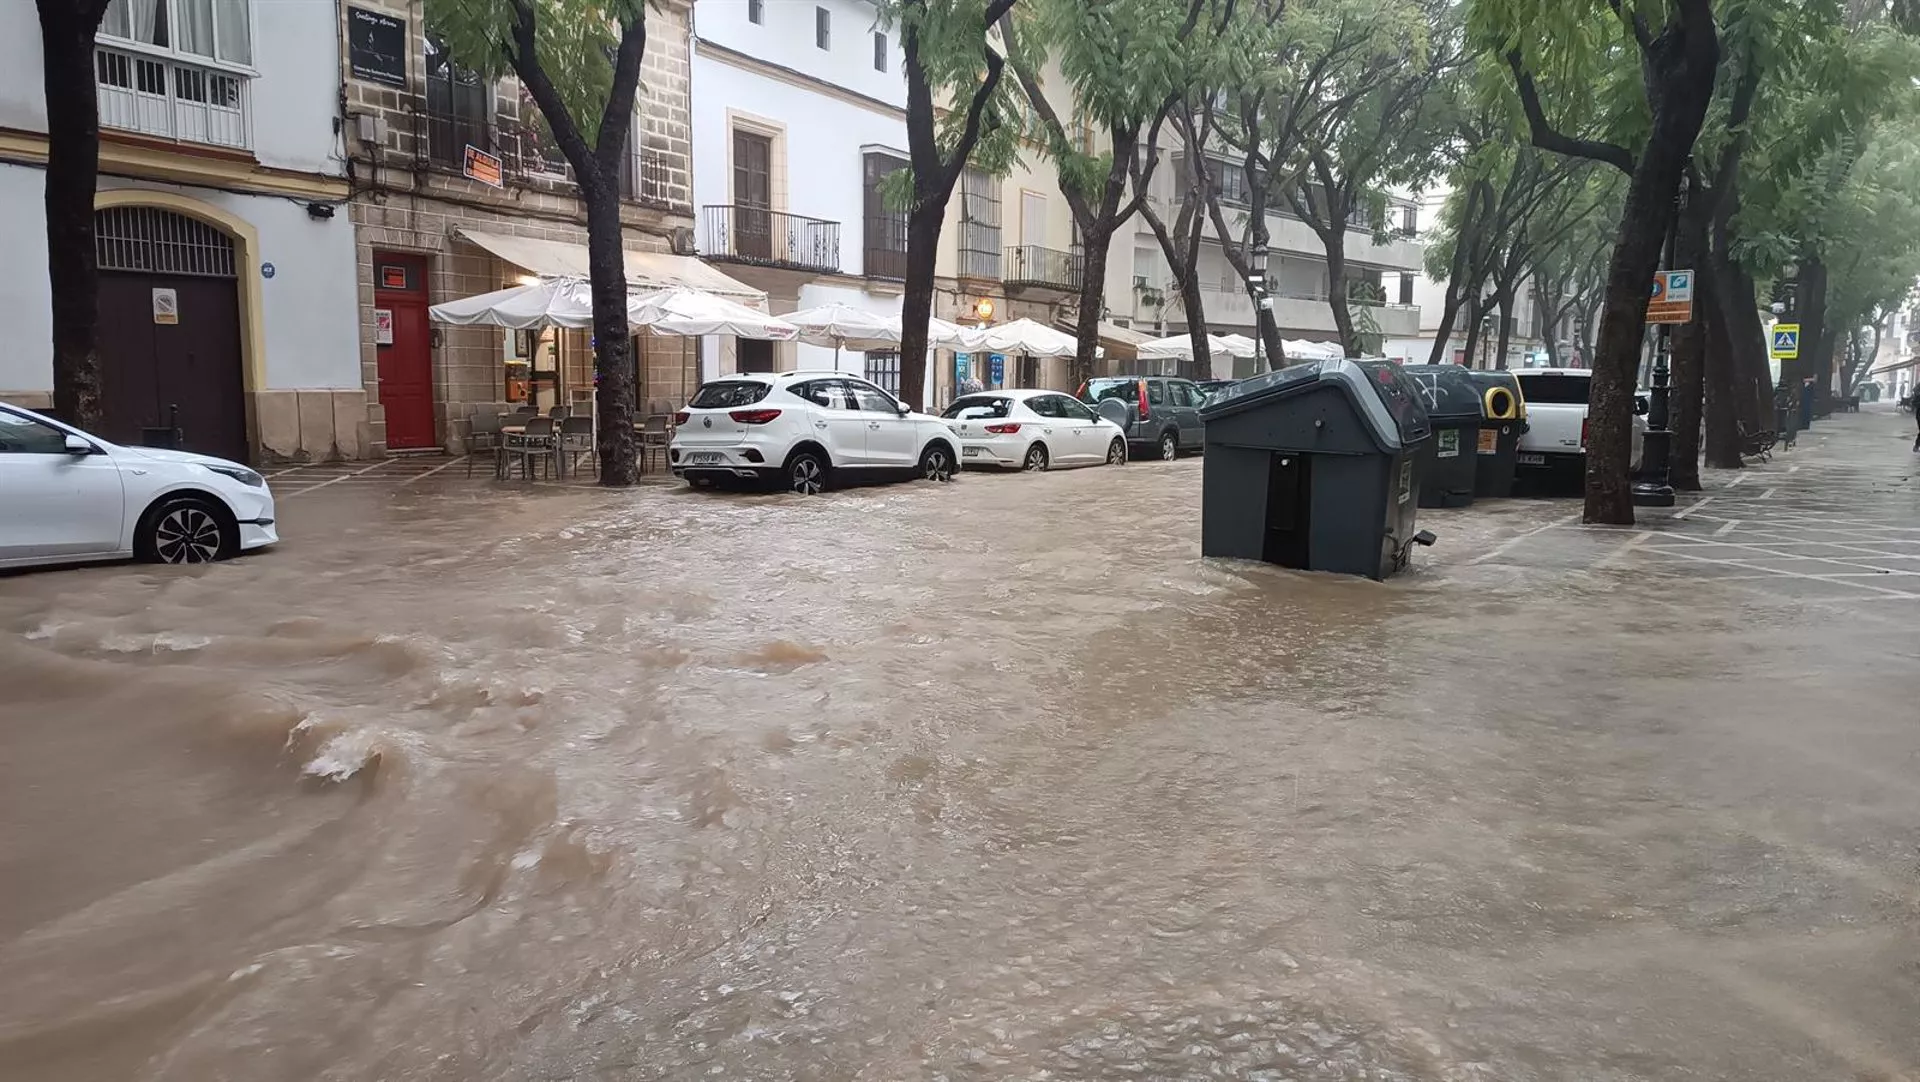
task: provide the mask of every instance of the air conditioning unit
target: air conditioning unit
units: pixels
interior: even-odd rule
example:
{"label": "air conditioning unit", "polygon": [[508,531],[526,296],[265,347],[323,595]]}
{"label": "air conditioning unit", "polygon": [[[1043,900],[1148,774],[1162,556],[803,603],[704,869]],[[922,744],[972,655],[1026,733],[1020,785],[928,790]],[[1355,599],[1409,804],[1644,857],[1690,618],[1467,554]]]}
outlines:
{"label": "air conditioning unit", "polygon": [[690,256],[697,254],[693,228],[685,226],[678,226],[673,229],[670,240],[672,252],[677,255]]}

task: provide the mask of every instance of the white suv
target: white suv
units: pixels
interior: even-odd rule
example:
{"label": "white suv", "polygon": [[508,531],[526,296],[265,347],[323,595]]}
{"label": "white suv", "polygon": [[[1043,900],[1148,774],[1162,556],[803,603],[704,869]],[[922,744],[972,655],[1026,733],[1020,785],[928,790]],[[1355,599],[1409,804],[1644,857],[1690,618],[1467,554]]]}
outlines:
{"label": "white suv", "polygon": [[774,482],[803,494],[819,494],[835,475],[903,471],[931,479],[950,480],[958,460],[957,439],[943,420],[915,412],[873,384],[840,371],[734,374],[703,385],[677,417],[668,455],[674,472],[696,486],[734,477]]}

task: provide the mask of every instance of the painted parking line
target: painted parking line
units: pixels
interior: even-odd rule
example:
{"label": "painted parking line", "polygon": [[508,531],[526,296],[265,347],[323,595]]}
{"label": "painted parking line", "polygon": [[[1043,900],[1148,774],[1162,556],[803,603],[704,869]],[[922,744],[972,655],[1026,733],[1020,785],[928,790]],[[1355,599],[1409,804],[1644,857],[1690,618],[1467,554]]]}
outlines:
{"label": "painted parking line", "polygon": [[275,499],[285,499],[301,495],[376,471],[397,461],[389,459],[378,462],[371,465],[292,492],[278,495]]}

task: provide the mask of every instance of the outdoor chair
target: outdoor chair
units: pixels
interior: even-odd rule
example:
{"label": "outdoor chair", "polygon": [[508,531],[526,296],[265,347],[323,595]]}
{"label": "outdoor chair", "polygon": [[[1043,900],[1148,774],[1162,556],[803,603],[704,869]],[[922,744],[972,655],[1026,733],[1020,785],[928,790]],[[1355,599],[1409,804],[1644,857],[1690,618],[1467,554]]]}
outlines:
{"label": "outdoor chair", "polygon": [[567,459],[567,467],[577,473],[578,463],[582,455],[590,457],[597,473],[598,466],[592,417],[569,417],[561,422],[559,433],[559,450]]}
{"label": "outdoor chair", "polygon": [[536,416],[526,420],[524,433],[507,435],[505,439],[505,452],[509,460],[519,462],[523,479],[531,480],[534,460],[542,460],[559,466],[559,443],[553,420],[549,418]]}
{"label": "outdoor chair", "polygon": [[500,472],[500,452],[503,446],[501,429],[504,419],[498,412],[475,412],[470,418],[470,428],[465,440],[467,456],[467,475],[471,477],[474,457],[483,452],[490,452],[494,455],[496,475]]}
{"label": "outdoor chair", "polygon": [[564,421],[570,418],[572,414],[572,407],[563,405],[555,405],[549,410],[549,415],[554,421],[559,422]]}
{"label": "outdoor chair", "polygon": [[640,434],[640,449],[643,471],[650,470],[652,457],[656,451],[662,456],[663,464],[666,451],[670,441],[669,426],[669,417],[663,414],[654,414],[645,418]]}

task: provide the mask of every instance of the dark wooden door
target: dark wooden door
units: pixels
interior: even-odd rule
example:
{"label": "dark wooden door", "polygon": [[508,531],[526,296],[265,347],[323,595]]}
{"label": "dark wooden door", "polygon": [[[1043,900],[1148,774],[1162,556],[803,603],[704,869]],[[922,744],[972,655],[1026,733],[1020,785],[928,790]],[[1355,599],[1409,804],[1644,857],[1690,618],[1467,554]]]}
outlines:
{"label": "dark wooden door", "polygon": [[[103,373],[103,436],[116,442],[139,445],[145,428],[180,427],[183,449],[243,462],[248,459],[238,302],[235,280],[229,278],[102,272],[100,353]],[[155,315],[155,292],[171,292],[175,323],[160,322]]]}
{"label": "dark wooden door", "polygon": [[771,140],[765,136],[737,130],[733,133],[735,254],[752,258],[769,259],[773,252],[771,204]]}
{"label": "dark wooden door", "polygon": [[375,253],[375,298],[379,399],[384,408],[388,448],[401,450],[431,448],[438,445],[433,416],[433,386],[430,331],[426,288],[426,262],[423,257]]}

